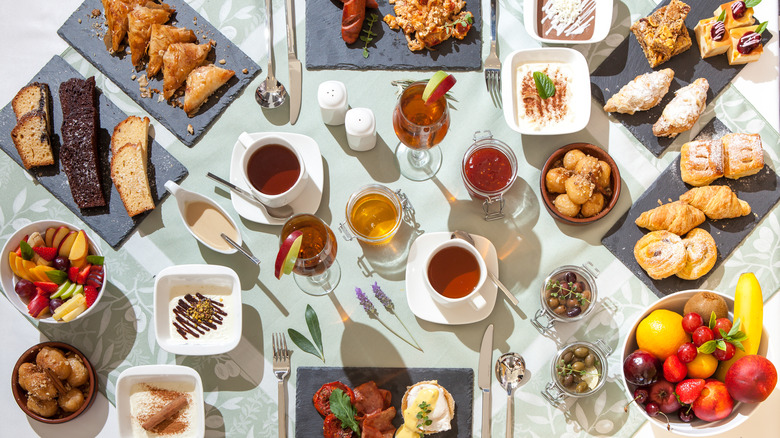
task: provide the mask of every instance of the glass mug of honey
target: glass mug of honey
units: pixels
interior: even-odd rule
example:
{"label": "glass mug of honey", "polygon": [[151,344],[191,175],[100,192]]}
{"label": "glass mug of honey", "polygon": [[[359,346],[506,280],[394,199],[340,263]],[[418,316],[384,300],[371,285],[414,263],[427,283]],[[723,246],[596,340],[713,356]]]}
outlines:
{"label": "glass mug of honey", "polygon": [[246,148],[241,156],[242,174],[252,194],[262,203],[270,207],[280,207],[290,203],[302,193],[308,180],[304,162],[296,149],[287,141],[277,136],[268,136],[255,141],[248,133],[244,132],[239,137],[239,142]]}
{"label": "glass mug of honey", "polygon": [[338,229],[346,240],[350,241],[356,238],[361,241],[371,245],[381,245],[389,242],[397,232],[406,214],[413,214],[414,210],[405,194],[401,190],[393,191],[385,186],[377,184],[372,184],[361,187],[351,195],[346,206],[346,222],[339,225]]}
{"label": "glass mug of honey", "polygon": [[484,261],[477,249],[469,243],[461,239],[451,239],[438,244],[427,258],[425,264],[424,278],[427,289],[434,300],[441,304],[449,306],[463,303],[467,303],[477,310],[488,304],[482,295],[478,293],[487,279],[487,269]]}
{"label": "glass mug of honey", "polygon": [[511,148],[503,142],[492,137],[491,131],[477,131],[474,135],[474,142],[465,152],[462,164],[462,179],[470,195],[475,198],[483,200],[484,220],[489,221],[504,218],[503,210],[505,202],[503,196],[511,187],[516,179],[518,170],[517,159]]}

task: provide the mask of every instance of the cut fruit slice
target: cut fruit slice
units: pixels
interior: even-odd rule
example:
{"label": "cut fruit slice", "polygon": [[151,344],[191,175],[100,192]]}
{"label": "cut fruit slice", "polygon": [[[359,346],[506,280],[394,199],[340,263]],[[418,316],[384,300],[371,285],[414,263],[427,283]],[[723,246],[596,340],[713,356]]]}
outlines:
{"label": "cut fruit slice", "polygon": [[67,280],[61,285],[60,285],[53,295],[50,296],[50,299],[59,298],[61,298],[64,293],[70,288],[73,286],[73,283],[68,280]]}
{"label": "cut fruit slice", "polygon": [[14,274],[19,277],[23,277],[23,276],[17,269],[17,263],[16,259],[18,258],[17,254],[14,252],[10,252],[9,255],[9,265]]}
{"label": "cut fruit slice", "polygon": [[85,311],[87,308],[86,304],[81,304],[71,311],[66,314],[62,316],[62,321],[65,322],[69,322],[73,320]]}
{"label": "cut fruit slice", "polygon": [[58,248],[58,255],[64,257],[68,257],[75,241],[79,233],[72,231],[64,237],[66,238],[62,239],[62,240]]}
{"label": "cut fruit slice", "polygon": [[64,226],[60,226],[56,231],[53,237],[51,245],[53,247],[58,248],[62,241],[71,231],[68,227]]}
{"label": "cut fruit slice", "polygon": [[422,98],[426,104],[430,104],[436,101],[447,93],[454,85],[456,81],[453,75],[445,73],[446,72],[440,70],[435,73],[428,82],[422,95]]}
{"label": "cut fruit slice", "polygon": [[57,228],[52,227],[48,227],[45,233],[44,242],[45,240],[45,246],[50,247],[54,247],[53,242],[55,234],[56,234]]}
{"label": "cut fruit slice", "polygon": [[84,305],[86,308],[86,300],[84,296],[79,294],[73,298],[64,302],[62,305],[57,308],[52,316],[56,320],[62,319],[63,316],[69,313],[81,305]]}
{"label": "cut fruit slice", "polygon": [[275,267],[275,275],[277,279],[281,279],[282,275],[291,273],[298,257],[303,237],[303,233],[299,229],[289,234],[282,244],[276,258]]}
{"label": "cut fruit slice", "polygon": [[84,231],[80,229],[77,233],[77,236],[72,246],[68,255],[68,258],[73,261],[74,260],[86,259],[89,249],[88,244],[88,240]]}
{"label": "cut fruit slice", "polygon": [[34,285],[42,290],[48,295],[56,291],[59,287],[56,283],[50,282],[42,282],[38,281],[40,282],[34,282]]}

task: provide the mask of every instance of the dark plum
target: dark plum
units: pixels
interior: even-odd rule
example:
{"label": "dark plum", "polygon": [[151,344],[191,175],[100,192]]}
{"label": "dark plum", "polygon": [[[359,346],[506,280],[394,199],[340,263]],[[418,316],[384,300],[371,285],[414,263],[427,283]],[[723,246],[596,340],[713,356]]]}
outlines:
{"label": "dark plum", "polygon": [[624,362],[623,367],[624,376],[629,383],[639,386],[643,386],[652,384],[656,382],[661,374],[661,364],[659,360],[650,353],[643,350],[637,350],[628,356]]}
{"label": "dark plum", "polygon": [[62,299],[58,298],[54,298],[49,301],[49,307],[51,312],[53,312],[64,303]]}

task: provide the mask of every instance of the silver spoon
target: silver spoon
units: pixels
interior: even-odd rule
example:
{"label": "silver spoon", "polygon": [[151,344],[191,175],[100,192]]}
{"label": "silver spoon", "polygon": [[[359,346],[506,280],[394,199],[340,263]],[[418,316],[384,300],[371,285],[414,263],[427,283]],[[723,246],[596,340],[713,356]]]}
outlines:
{"label": "silver spoon", "polygon": [[[488,270],[487,274],[490,279],[498,288],[502,290],[508,299],[517,307],[519,303],[517,299],[500,281],[493,273]],[[466,241],[471,245],[476,247],[473,237],[467,232],[460,230],[455,230],[451,235],[452,239],[458,238]]]}
{"label": "silver spoon", "polygon": [[224,233],[221,233],[221,237],[229,244],[245,256],[256,265],[260,265],[260,260],[255,257],[244,249]]}
{"label": "silver spoon", "polygon": [[265,0],[265,6],[267,18],[266,20],[265,35],[268,45],[268,63],[267,76],[264,81],[260,84],[256,90],[255,96],[256,100],[261,107],[269,109],[279,107],[285,102],[287,94],[285,88],[275,77],[275,72],[273,46],[272,19],[273,10],[271,0]]}
{"label": "silver spoon", "polygon": [[232,190],[248,199],[253,201],[261,206],[266,211],[269,216],[276,219],[285,220],[289,218],[295,213],[291,206],[287,205],[279,207],[271,207],[264,204],[252,194],[252,193],[241,188],[220,177],[208,172],[206,176],[228,187]]}
{"label": "silver spoon", "polygon": [[497,379],[501,385],[507,392],[507,407],[506,430],[506,438],[513,437],[514,428],[513,403],[513,393],[515,389],[521,385],[525,372],[525,363],[523,357],[517,353],[506,353],[499,357],[495,366],[495,374]]}

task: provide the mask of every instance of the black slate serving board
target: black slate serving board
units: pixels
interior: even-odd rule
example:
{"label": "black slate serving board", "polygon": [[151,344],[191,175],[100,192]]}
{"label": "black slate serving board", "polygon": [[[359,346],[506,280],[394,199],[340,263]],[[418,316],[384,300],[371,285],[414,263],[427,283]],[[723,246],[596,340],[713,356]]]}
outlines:
{"label": "black slate serving board", "polygon": [[[80,209],[73,199],[65,172],[62,167],[58,152],[60,146],[62,119],[62,113],[59,98],[59,87],[62,82],[75,77],[83,79],[81,75],[59,56],[54,56],[34,77],[32,81],[48,83],[52,94],[52,125],[54,133],[52,140],[56,164],[32,169],[27,171],[56,198],[75,214],[114,249],[118,248],[150,212],[144,213],[133,218],[129,217],[118,193],[111,180],[109,161],[110,138],[115,126],[128,117],[98,90],[98,110],[99,114],[98,147],[104,193],[108,206],[102,207]],[[151,141],[149,145],[149,178],[155,205],[159,205],[168,194],[163,184],[169,180],[180,182],[188,173],[187,169],[157,142]],[[21,160],[11,138],[11,132],[16,124],[16,118],[10,102],[0,112],[0,148],[22,167]]]}
{"label": "black slate serving board", "polygon": [[[602,242],[623,264],[658,296],[662,297],[678,291],[698,288],[707,278],[736,248],[777,203],[780,198],[780,177],[767,165],[757,174],[735,180],[720,178],[710,185],[727,185],[742,199],[750,204],[752,211],[750,215],[737,218],[714,221],[709,219],[699,226],[709,232],[715,240],[718,252],[716,262],[711,272],[696,280],[684,280],[674,276],[659,280],[652,280],[634,259],[633,250],[636,242],[649,231],[634,224],[641,213],[657,207],[659,200],[665,204],[678,199],[680,195],[692,188],[683,182],[680,175],[680,157],[678,156],[640,197],[604,236]],[[721,136],[730,131],[715,117],[705,126],[697,137],[698,140]]]}
{"label": "black slate serving board", "polygon": [[[175,107],[164,101],[158,102],[158,93],[149,98],[141,98],[138,81],[132,79],[133,74],[139,77],[146,71],[137,72],[130,60],[130,56],[123,51],[115,55],[109,53],[104,42],[104,36],[107,31],[101,0],[85,0],[58,30],[58,34],[84,57],[187,146],[193,146],[216,119],[260,71],[258,65],[183,0],[166,0],[176,11],[172,21],[179,27],[185,27],[193,30],[198,38],[197,43],[202,44],[212,38],[216,43],[207,59],[219,67],[234,70],[236,75],[209,98],[191,119],[182,109]],[[163,91],[162,71],[154,78],[150,78],[148,88]],[[96,9],[102,13],[94,18],[91,12]],[[192,125],[193,133],[188,133],[188,125]],[[223,65],[217,62],[223,59],[227,62]],[[246,67],[247,73],[241,72]]]}
{"label": "black slate serving board", "polygon": [[369,58],[363,58],[364,42],[359,39],[354,43],[347,45],[341,38],[342,2],[338,0],[306,0],[306,67],[311,70],[326,69],[361,70],[437,70],[454,71],[479,70],[482,64],[481,5],[479,0],[468,0],[465,9],[473,13],[474,22],[466,37],[462,40],[451,38],[436,46],[435,50],[410,51],[407,46],[407,40],[401,30],[393,30],[381,19],[387,14],[393,14],[393,6],[383,0],[378,1],[380,9],[366,9],[367,16],[372,13],[377,14],[378,20],[371,30],[378,34],[369,45]]}
{"label": "black slate serving board", "polygon": [[[673,142],[675,138],[657,137],[652,133],[652,126],[659,118],[664,108],[672,100],[675,91],[701,77],[706,78],[710,86],[707,96],[707,104],[711,103],[742,69],[744,65],[729,66],[726,54],[702,59],[693,29],[699,20],[710,17],[723,0],[698,0],[686,2],[692,7],[686,18],[685,23],[693,42],[691,48],[652,70],[635,36],[630,32],[623,42],[613,51],[591,75],[592,95],[602,105],[623,86],[639,75],[667,68],[671,68],[676,74],[668,92],[657,106],[647,111],[638,112],[633,115],[612,113],[628,130],[656,156],[660,156]],[[766,31],[761,35],[765,46],[773,35]],[[671,0],[663,0],[656,9],[668,4]]]}
{"label": "black slate serving board", "polygon": [[392,395],[392,406],[396,407],[397,415],[392,424],[397,428],[403,424],[401,408],[401,400],[407,387],[421,381],[435,380],[450,392],[455,402],[455,411],[451,431],[437,433],[436,438],[464,438],[472,436],[472,414],[474,374],[472,369],[464,368],[373,368],[351,367],[344,368],[324,367],[299,367],[297,371],[296,396],[295,407],[296,411],[295,438],[314,438],[322,436],[323,418],[317,411],[312,402],[312,397],[323,384],[334,381],[340,381],[352,388],[371,380],[375,381],[378,387],[390,391]]}

